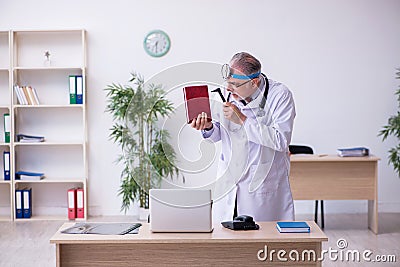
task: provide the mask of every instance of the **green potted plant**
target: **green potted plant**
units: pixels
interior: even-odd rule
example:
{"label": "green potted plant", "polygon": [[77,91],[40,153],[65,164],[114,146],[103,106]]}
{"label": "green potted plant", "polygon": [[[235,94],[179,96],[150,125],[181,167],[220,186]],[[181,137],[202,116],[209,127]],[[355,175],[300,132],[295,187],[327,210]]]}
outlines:
{"label": "green potted plant", "polygon": [[[391,116],[388,120],[388,124],[384,126],[382,130],[380,131],[379,135],[382,136],[383,141],[386,140],[389,135],[393,135],[398,138],[396,139],[400,141],[400,111],[398,111],[396,115]],[[394,167],[394,169],[399,176],[400,176],[400,143],[399,143],[394,147],[389,150],[389,163],[391,163]],[[397,97],[399,104],[399,109],[400,107],[400,86],[399,89],[394,93],[398,96]],[[399,68],[397,74],[396,72],[397,77],[395,78],[400,79],[400,70]]]}
{"label": "green potted plant", "polygon": [[175,159],[175,153],[173,148],[168,142],[169,135],[168,131],[161,129],[158,125],[158,120],[167,116],[173,112],[173,107],[171,102],[165,98],[165,93],[161,85],[145,84],[144,80],[139,74],[131,73],[131,78],[128,85],[117,84],[113,83],[106,88],[108,101],[106,111],[112,114],[114,123],[111,129],[110,138],[121,147],[123,154],[119,156],[118,161],[123,164],[123,169],[121,175],[121,183],[118,195],[122,195],[122,201],[121,210],[127,211],[132,203],[138,199],[141,208],[149,209],[149,189],[158,187],[162,177],[168,177],[172,178],[178,174],[178,170],[174,163]]}

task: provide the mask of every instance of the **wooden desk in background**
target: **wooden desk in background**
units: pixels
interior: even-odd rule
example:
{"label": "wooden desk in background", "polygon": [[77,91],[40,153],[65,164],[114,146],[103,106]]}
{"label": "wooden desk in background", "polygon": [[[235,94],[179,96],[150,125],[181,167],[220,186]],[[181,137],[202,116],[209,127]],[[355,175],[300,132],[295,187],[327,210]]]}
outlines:
{"label": "wooden desk in background", "polygon": [[290,184],[294,200],[368,200],[368,227],[376,234],[378,234],[378,204],[377,187],[378,181],[377,174],[378,158],[373,156],[365,157],[342,157],[330,155],[321,156],[315,155],[291,155]]}
{"label": "wooden desk in background", "polygon": [[[224,228],[220,224],[215,225],[213,233],[150,233],[149,224],[145,223],[140,229],[138,234],[116,235],[70,234],[61,234],[61,230],[71,227],[75,223],[64,223],[50,241],[56,245],[56,258],[57,266],[111,266],[115,267],[122,266],[199,266],[251,266],[255,265],[268,266],[314,266],[321,266],[321,261],[315,260],[308,260],[308,253],[313,250],[317,260],[321,255],[322,242],[329,240],[314,221],[309,221],[310,233],[288,233],[280,234],[276,228],[276,222],[259,222],[260,230],[252,231],[234,231]],[[291,251],[298,252],[301,260],[303,250],[306,261],[291,261],[289,257]],[[260,250],[264,250],[267,245],[268,258],[263,261],[259,260],[257,256]],[[278,261],[277,254],[282,248],[287,253],[279,257],[288,259],[288,261]],[[271,261],[269,255],[272,250],[276,250]],[[264,253],[261,252],[260,257],[265,257]],[[294,252],[291,257],[296,257]]]}

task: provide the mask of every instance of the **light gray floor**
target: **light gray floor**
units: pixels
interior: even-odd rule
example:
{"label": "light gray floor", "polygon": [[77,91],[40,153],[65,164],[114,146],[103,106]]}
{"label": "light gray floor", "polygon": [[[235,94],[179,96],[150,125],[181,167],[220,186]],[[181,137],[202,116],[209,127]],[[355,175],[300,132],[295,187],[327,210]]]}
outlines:
{"label": "light gray floor", "polygon": [[[361,262],[349,262],[338,260],[334,261],[330,260],[328,254],[323,262],[323,266],[400,266],[400,214],[388,213],[379,215],[379,220],[380,234],[376,235],[367,229],[367,214],[353,214],[325,215],[325,232],[330,240],[322,245],[324,250],[340,250],[337,245],[337,241],[344,238],[349,246],[341,251],[356,250],[362,253],[366,249],[370,250],[374,253],[369,258],[373,258],[377,255],[395,255],[397,263],[367,263],[361,259]],[[62,221],[34,221],[26,222],[20,221],[18,222],[0,222],[0,266],[11,267],[27,267],[36,266],[40,267],[55,266],[55,246],[49,243],[50,238],[63,223]],[[93,217],[88,221],[136,221],[133,217],[123,216],[118,217]],[[295,218],[298,220],[313,220],[313,215],[302,215]]]}

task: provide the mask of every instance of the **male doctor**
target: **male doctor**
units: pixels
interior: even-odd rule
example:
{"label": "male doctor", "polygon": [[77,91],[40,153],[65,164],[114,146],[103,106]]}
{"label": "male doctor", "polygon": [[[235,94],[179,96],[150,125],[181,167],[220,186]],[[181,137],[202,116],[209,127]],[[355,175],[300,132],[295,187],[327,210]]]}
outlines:
{"label": "male doctor", "polygon": [[199,114],[197,118],[192,121],[191,126],[197,130],[201,130],[204,138],[213,142],[221,141],[222,151],[218,164],[217,180],[214,194],[213,215],[214,221],[228,221],[237,215],[250,215],[257,221],[294,220],[294,209],[292,196],[289,183],[289,159],[288,148],[290,143],[295,115],[295,107],[292,95],[288,88],[281,83],[269,79],[261,73],[261,64],[255,57],[245,52],[234,54],[229,64],[224,65],[222,70],[226,83],[226,87],[223,92],[227,101],[222,104],[219,102],[212,106],[213,116],[213,122],[209,122],[205,113]]}

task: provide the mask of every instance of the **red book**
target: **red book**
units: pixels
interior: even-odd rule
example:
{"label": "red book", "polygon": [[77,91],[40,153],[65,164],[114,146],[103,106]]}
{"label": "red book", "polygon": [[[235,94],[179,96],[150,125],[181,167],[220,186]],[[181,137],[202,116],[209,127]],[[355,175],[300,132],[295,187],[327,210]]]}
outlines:
{"label": "red book", "polygon": [[78,188],[76,191],[77,197],[77,203],[76,201],[77,207],[77,218],[84,218],[84,190],[82,188]]}
{"label": "red book", "polygon": [[69,189],[67,193],[68,193],[68,219],[75,219],[76,217],[76,197],[76,191],[73,187],[72,189]]}
{"label": "red book", "polygon": [[184,87],[183,89],[185,104],[186,109],[187,123],[191,123],[193,119],[203,112],[207,113],[207,120],[210,121],[212,120],[210,106],[208,90],[208,85],[201,85],[199,86],[192,86]]}

